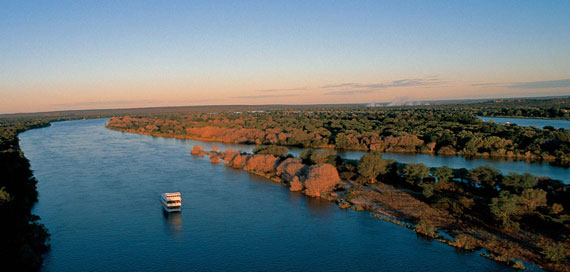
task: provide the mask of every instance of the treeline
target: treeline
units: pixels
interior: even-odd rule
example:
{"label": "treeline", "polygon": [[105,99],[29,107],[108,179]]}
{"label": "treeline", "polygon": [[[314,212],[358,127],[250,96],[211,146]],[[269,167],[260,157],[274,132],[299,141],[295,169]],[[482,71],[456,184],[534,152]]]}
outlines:
{"label": "treeline", "polygon": [[570,131],[562,129],[526,127],[483,122],[473,116],[482,110],[479,104],[461,105],[417,106],[413,107],[388,107],[372,108],[353,106],[334,108],[318,107],[302,110],[281,110],[196,113],[178,113],[156,116],[150,115],[128,116],[110,119],[108,128],[120,130],[160,136],[217,141],[231,143],[292,146],[310,148],[332,148],[352,150],[419,153],[449,155],[478,156],[514,159],[556,161],[562,164],[570,164]]}
{"label": "treeline", "polygon": [[19,146],[17,134],[28,129],[49,126],[49,121],[37,119],[27,119],[25,120],[0,120],[0,216],[2,220],[0,227],[0,261],[4,267],[11,267],[23,271],[36,271],[41,267],[43,259],[42,255],[49,249],[48,243],[49,235],[45,227],[37,221],[40,218],[30,212],[37,199],[38,194],[36,188],[37,181],[34,177],[30,167],[29,161],[25,158]]}
{"label": "treeline", "polygon": [[552,99],[501,99],[483,103],[478,103],[471,105],[473,113],[480,116],[501,117],[541,118],[570,120],[570,98],[554,98]]}

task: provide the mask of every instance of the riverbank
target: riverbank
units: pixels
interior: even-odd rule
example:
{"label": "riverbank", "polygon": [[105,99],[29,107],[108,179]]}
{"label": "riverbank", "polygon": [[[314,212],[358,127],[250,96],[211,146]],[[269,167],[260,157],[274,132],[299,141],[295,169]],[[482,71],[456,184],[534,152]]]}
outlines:
{"label": "riverbank", "polygon": [[0,227],[0,262],[6,267],[16,267],[23,271],[36,271],[41,268],[43,261],[43,256],[49,249],[49,233],[43,224],[39,223],[39,217],[32,213],[32,208],[39,198],[36,186],[37,182],[30,168],[30,163],[20,148],[18,135],[27,130],[46,127],[50,125],[49,121],[30,120],[26,121],[7,121],[3,120],[0,132],[0,213],[2,220]]}
{"label": "riverbank", "polygon": [[[288,187],[290,191],[298,191],[310,197],[319,197],[335,203],[342,209],[351,209],[370,212],[374,217],[409,228],[424,236],[463,250],[485,250],[484,256],[509,265],[517,269],[524,267],[522,260],[539,265],[546,269],[554,271],[568,271],[569,264],[566,256],[561,259],[554,260],[543,252],[562,245],[551,237],[525,229],[511,230],[496,227],[493,222],[487,222],[474,207],[479,201],[462,197],[459,202],[450,201],[446,203],[429,201],[452,191],[444,189],[455,184],[444,182],[436,183],[430,196],[426,197],[425,192],[414,190],[414,186],[406,186],[388,179],[371,183],[363,183],[357,179],[341,179],[345,172],[342,168],[347,166],[335,167],[329,163],[305,164],[300,158],[280,157],[268,154],[253,154],[239,153],[233,150],[219,151],[206,151],[196,145],[191,153],[196,156],[209,156],[211,163],[223,163],[230,167],[244,170],[282,184]],[[567,254],[567,248],[563,247],[562,253]],[[443,204],[456,207],[443,207]]]}
{"label": "riverbank", "polygon": [[[570,160],[565,157],[558,157],[545,154],[535,154],[529,151],[522,153],[516,153],[512,151],[500,150],[489,152],[481,152],[469,153],[462,151],[457,151],[450,147],[446,146],[436,151],[433,143],[424,145],[423,141],[414,136],[405,136],[403,137],[393,137],[385,140],[386,144],[391,145],[387,148],[381,148],[376,144],[366,145],[360,144],[343,147],[342,150],[349,151],[359,151],[366,152],[379,151],[391,153],[440,155],[445,156],[460,156],[468,158],[495,159],[516,161],[535,162],[545,162],[556,163],[562,167],[566,167],[570,166]],[[264,140],[270,136],[262,131],[253,131],[250,129],[231,129],[215,127],[208,127],[192,128],[190,133],[171,130],[167,132],[162,132],[154,126],[149,124],[147,119],[142,118],[142,124],[137,129],[131,128],[127,125],[123,124],[124,119],[116,118],[112,118],[106,126],[109,129],[125,132],[161,137],[189,140],[196,140],[210,142],[216,142],[230,144],[251,144],[256,145],[272,143]],[[304,148],[338,149],[339,147],[333,144],[310,144]],[[136,119],[125,117],[128,123]],[[280,144],[289,147],[297,147],[296,145]],[[406,146],[411,142],[417,142],[412,146]],[[277,136],[271,136],[277,139],[280,137],[277,132]],[[286,142],[287,138],[282,139]]]}

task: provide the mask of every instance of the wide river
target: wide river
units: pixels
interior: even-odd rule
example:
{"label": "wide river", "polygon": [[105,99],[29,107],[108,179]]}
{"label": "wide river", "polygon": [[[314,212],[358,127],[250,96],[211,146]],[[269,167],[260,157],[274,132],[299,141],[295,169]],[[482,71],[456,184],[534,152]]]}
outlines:
{"label": "wide river", "polygon": [[[465,253],[438,242],[427,241],[408,229],[373,218],[366,212],[344,211],[331,203],[290,192],[286,187],[240,170],[235,170],[220,164],[210,164],[208,159],[189,156],[189,151],[196,142],[146,136],[109,130],[104,127],[105,119],[59,122],[50,127],[31,130],[20,135],[21,145],[38,181],[39,201],[32,212],[39,215],[51,234],[51,250],[46,257],[43,271],[299,271],[506,271],[510,268],[481,257],[478,253]],[[180,214],[164,215],[159,200],[159,193],[180,190],[184,207]]]}

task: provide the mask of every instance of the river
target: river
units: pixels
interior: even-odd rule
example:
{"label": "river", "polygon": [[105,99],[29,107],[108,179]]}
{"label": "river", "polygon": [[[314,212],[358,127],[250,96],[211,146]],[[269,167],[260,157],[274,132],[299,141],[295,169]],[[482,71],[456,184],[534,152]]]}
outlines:
{"label": "river", "polygon": [[[46,257],[43,271],[228,271],[482,271],[510,271],[510,268],[484,258],[475,253],[464,253],[444,244],[419,238],[413,231],[372,217],[366,212],[345,211],[328,202],[288,191],[286,187],[240,170],[231,169],[221,164],[211,164],[207,159],[190,156],[189,151],[196,142],[119,132],[104,128],[105,119],[58,122],[49,127],[31,130],[20,134],[21,145],[38,181],[39,201],[32,212],[39,215],[51,234],[51,250]],[[182,213],[166,216],[161,209],[159,193],[179,190],[182,194],[183,208]]]}
{"label": "river", "polygon": [[544,128],[545,126],[549,126],[553,127],[557,129],[563,128],[564,129],[570,129],[570,121],[566,120],[541,119],[523,118],[493,117],[489,117],[475,116],[478,118],[486,122],[492,121],[496,123],[503,124],[509,123],[514,124],[521,126],[527,126],[531,127]]}

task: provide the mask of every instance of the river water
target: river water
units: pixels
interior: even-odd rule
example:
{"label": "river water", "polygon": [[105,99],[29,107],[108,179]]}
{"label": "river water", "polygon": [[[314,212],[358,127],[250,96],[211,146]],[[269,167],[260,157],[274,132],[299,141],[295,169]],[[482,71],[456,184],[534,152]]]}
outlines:
{"label": "river water", "polygon": [[[561,181],[566,184],[570,184],[570,169],[566,167],[562,167],[554,165],[548,162],[536,162],[530,163],[521,161],[475,158],[468,158],[460,156],[442,156],[425,154],[391,153],[385,153],[381,156],[386,159],[391,159],[403,163],[422,163],[430,167],[436,167],[447,166],[453,168],[461,168],[472,169],[480,166],[489,165],[494,167],[504,174],[513,172],[518,173],[529,173],[535,176],[544,176]],[[358,159],[365,153],[353,151],[347,151],[339,154],[340,156],[351,159]]]}
{"label": "river water", "polygon": [[546,126],[551,126],[557,129],[563,128],[564,129],[570,129],[570,121],[566,120],[539,119],[525,118],[514,118],[492,117],[484,117],[478,116],[476,117],[486,122],[492,121],[496,123],[502,124],[506,124],[507,122],[511,124],[515,124],[521,126],[527,126],[532,127],[543,128]]}
{"label": "river water", "polygon": [[[105,119],[58,122],[47,128],[30,130],[20,135],[21,145],[38,181],[39,201],[33,209],[51,233],[51,250],[46,257],[43,271],[269,271],[506,271],[510,268],[486,259],[475,253],[462,252],[441,243],[424,240],[408,229],[373,218],[366,212],[345,211],[328,202],[291,192],[283,186],[240,170],[231,169],[221,164],[212,164],[205,158],[192,157],[188,153],[195,142],[118,132],[104,128]],[[182,194],[183,208],[182,213],[165,216],[159,201],[159,193],[179,190]]]}

